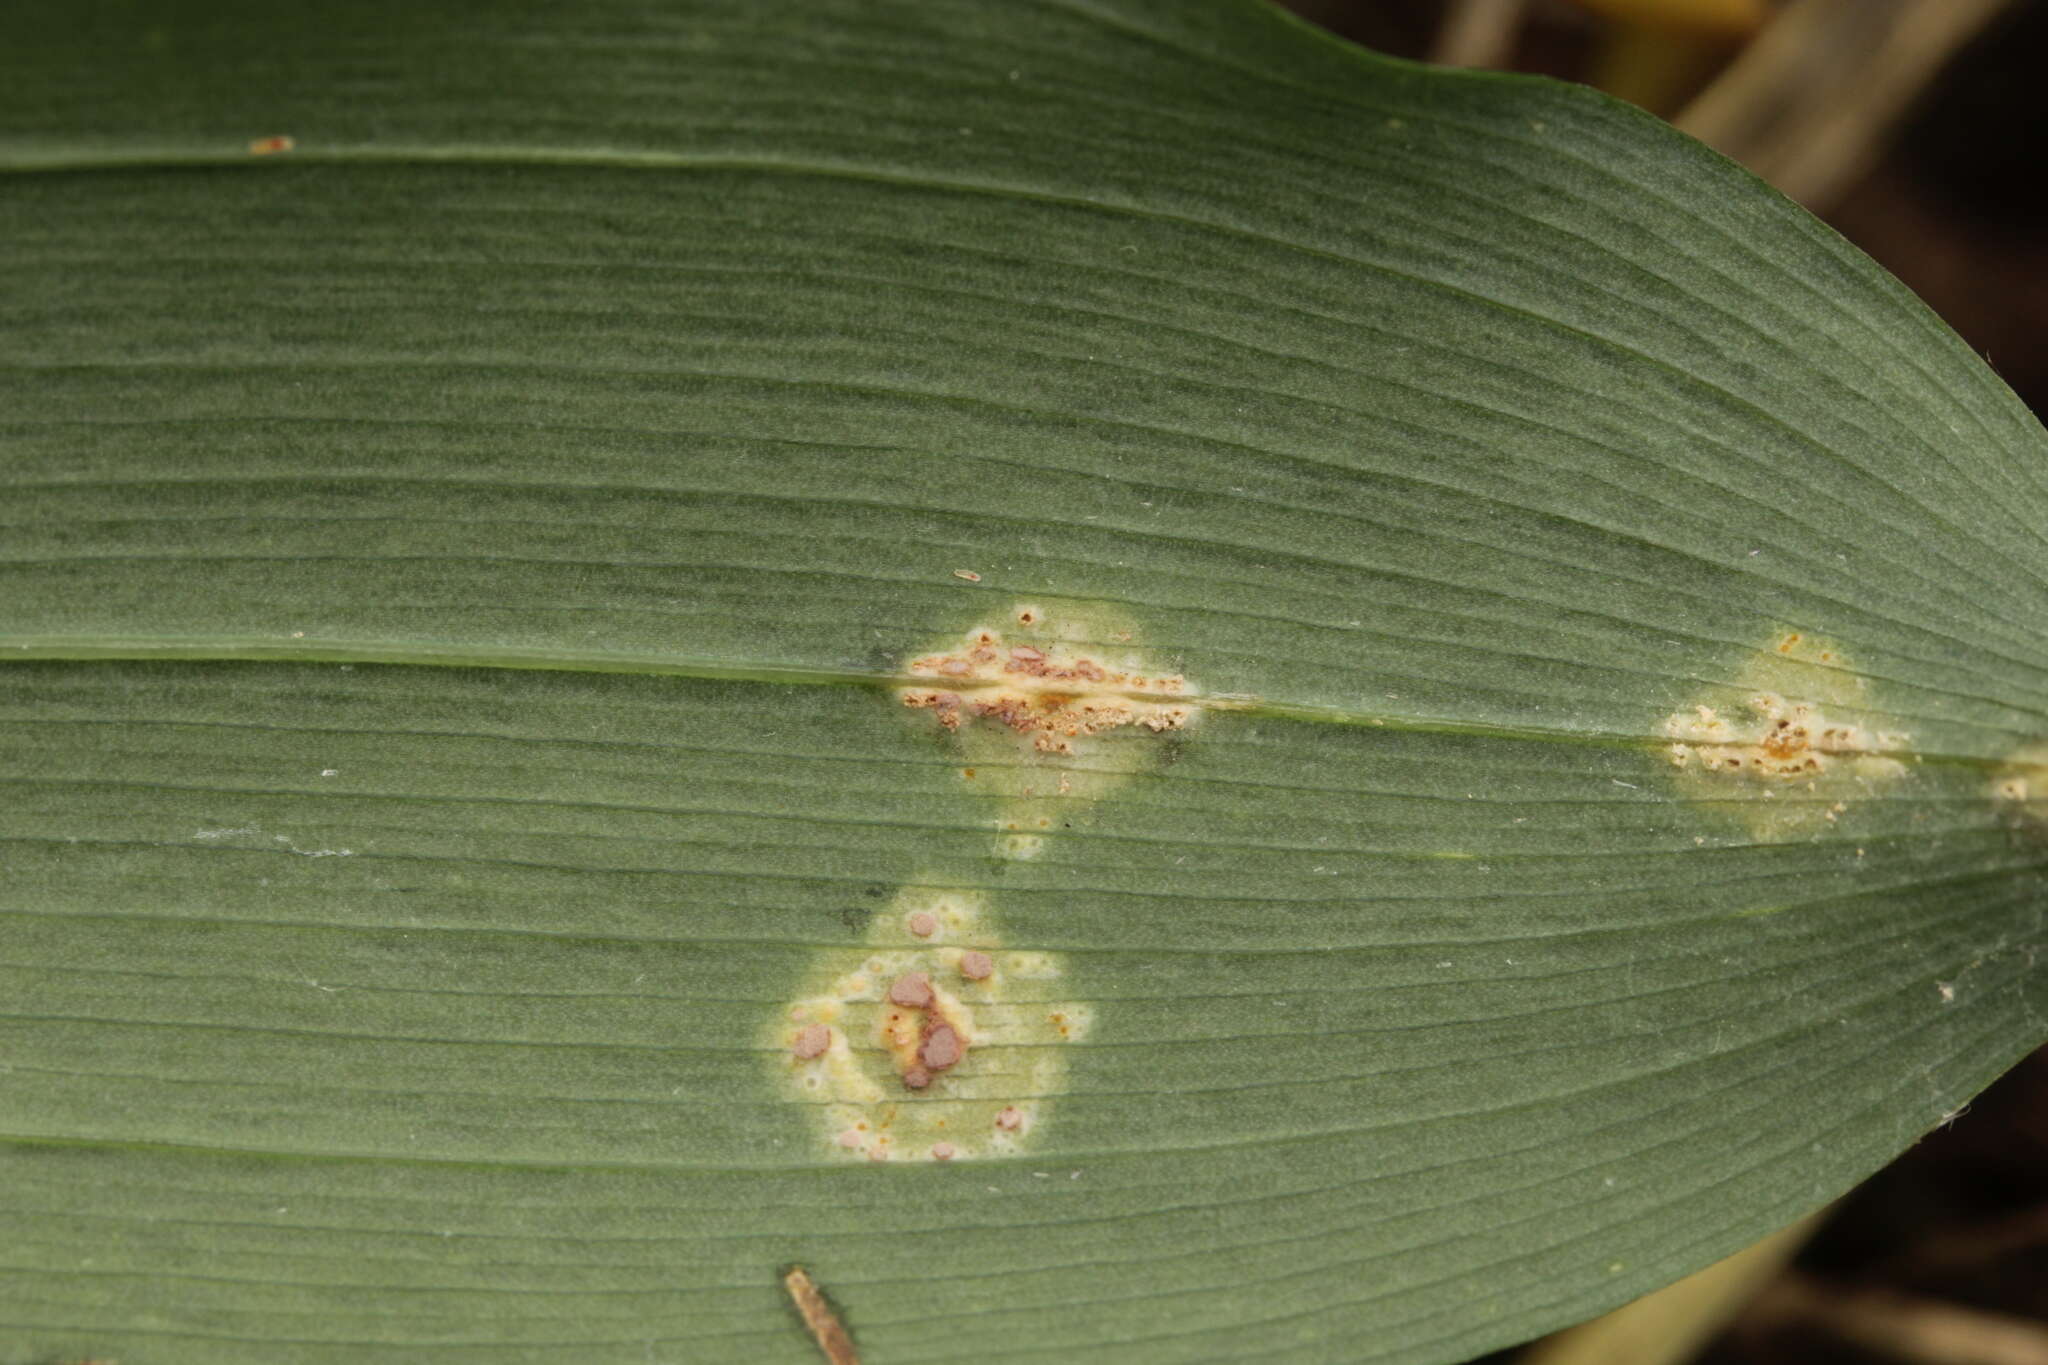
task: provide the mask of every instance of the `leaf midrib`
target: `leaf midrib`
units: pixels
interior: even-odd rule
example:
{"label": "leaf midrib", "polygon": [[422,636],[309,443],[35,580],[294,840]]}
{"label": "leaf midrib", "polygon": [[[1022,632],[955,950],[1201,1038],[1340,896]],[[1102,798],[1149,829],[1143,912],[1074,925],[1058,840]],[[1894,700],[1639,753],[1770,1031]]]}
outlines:
{"label": "leaf midrib", "polygon": [[[9,662],[166,662],[271,663],[468,668],[654,676],[714,682],[883,689],[934,685],[933,677],[897,671],[772,664],[594,650],[524,649],[512,646],[444,648],[356,642],[280,642],[272,638],[213,637],[201,642],[43,636],[0,640],[0,670]],[[1394,732],[1652,751],[1669,743],[1658,735],[1599,728],[1528,726],[1381,711],[1239,693],[1172,693],[1103,687],[1090,691],[1147,703],[1165,700],[1194,709],[1310,723],[1374,728]],[[1872,750],[1862,752],[1988,771],[2003,766],[2004,760],[1977,754],[1929,750]]]}

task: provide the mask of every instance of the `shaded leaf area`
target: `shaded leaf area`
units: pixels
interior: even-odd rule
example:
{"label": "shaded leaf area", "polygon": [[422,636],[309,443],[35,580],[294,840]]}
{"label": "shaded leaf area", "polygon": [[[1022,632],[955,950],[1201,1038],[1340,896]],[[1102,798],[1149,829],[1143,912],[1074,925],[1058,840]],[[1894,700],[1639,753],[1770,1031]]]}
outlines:
{"label": "shaded leaf area", "polygon": [[[2039,936],[2040,854],[1986,821],[1973,775],[1927,778],[1861,806],[1853,833],[1768,849],[1659,793],[1651,752],[1211,715],[1173,764],[1129,783],[1024,862],[990,856],[987,808],[937,739],[873,691],[602,675],[289,665],[11,665],[0,734],[9,773],[7,1297],[11,1339],[167,1358],[349,1360],[374,1344],[397,1358],[547,1359],[563,1346],[803,1360],[769,1268],[796,1259],[836,1290],[877,1359],[950,1360],[969,1336],[998,1358],[1445,1357],[1678,1270],[1874,1166],[2004,1064],[2043,1004],[2022,973]],[[762,1031],[816,952],[857,941],[862,916],[908,880],[984,889],[1011,942],[1068,954],[1068,992],[1098,1009],[1042,1151],[1018,1160],[881,1169],[833,1152],[773,1089]]]}
{"label": "shaded leaf area", "polygon": [[[0,60],[0,648],[0,1000],[0,1362],[101,1353],[135,1361],[808,1359],[775,1272],[799,1262],[834,1296],[871,1360],[1454,1360],[1612,1305],[1816,1207],[1940,1120],[2043,1035],[2041,845],[1994,782],[2042,728],[2042,431],[1926,310],[1829,232],[1696,146],[1583,92],[1382,63],[1242,3],[659,5],[577,7],[36,5]],[[852,1160],[777,1083],[779,1012],[910,885],[979,894],[1009,945],[1061,955],[1055,998],[1094,1011],[1025,1156],[912,1166]],[[954,742],[879,685],[1024,605],[1071,626],[1074,647],[1186,673],[1203,713],[1184,733],[1118,733],[1058,761]],[[1863,737],[1813,786],[1672,764],[1673,718],[1740,717],[1787,679]],[[1017,786],[1071,767],[1039,850],[1003,856]]]}

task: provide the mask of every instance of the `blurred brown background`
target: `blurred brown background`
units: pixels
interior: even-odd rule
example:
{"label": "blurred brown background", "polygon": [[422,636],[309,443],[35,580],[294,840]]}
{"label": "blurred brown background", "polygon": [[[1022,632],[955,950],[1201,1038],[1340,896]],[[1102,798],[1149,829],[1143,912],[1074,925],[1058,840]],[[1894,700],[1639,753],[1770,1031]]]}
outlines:
{"label": "blurred brown background", "polygon": [[[1303,17],[1377,50],[1421,60],[1531,72],[1592,84],[1639,104],[1734,157],[1821,216],[1908,285],[1985,358],[2038,416],[2048,405],[2048,0],[1280,0]],[[1623,1314],[1488,1362],[1561,1365],[2048,1365],[2048,1050],[2040,1052],[1814,1224]]]}
{"label": "blurred brown background", "polygon": [[1909,285],[1977,349],[2038,415],[2048,408],[2048,93],[2048,0],[1280,0],[1305,18],[1377,50],[1412,58],[1532,72],[1593,84],[1651,109],[1734,156],[1820,215]]}

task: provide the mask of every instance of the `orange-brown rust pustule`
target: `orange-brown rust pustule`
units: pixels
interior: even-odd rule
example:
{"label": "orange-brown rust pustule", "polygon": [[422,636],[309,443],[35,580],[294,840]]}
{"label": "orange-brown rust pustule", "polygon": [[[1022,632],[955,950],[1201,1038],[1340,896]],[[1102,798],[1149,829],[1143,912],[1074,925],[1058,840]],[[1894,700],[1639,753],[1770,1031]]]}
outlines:
{"label": "orange-brown rust pustule", "polygon": [[958,650],[921,656],[908,666],[912,676],[937,680],[940,685],[906,687],[900,696],[907,707],[932,710],[942,727],[954,732],[972,720],[989,720],[1031,740],[1033,747],[1041,753],[1072,753],[1076,741],[1128,726],[1159,732],[1184,728],[1193,717],[1193,707],[1177,699],[1188,689],[1184,678],[1110,667],[1092,657],[1070,655],[1058,647],[1006,643],[996,631],[983,629],[971,633]]}

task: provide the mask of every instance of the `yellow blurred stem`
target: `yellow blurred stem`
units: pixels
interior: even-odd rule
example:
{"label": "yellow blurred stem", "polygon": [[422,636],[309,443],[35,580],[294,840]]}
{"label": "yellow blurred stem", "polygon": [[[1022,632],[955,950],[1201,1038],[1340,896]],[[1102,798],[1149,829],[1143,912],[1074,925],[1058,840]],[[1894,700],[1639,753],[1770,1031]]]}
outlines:
{"label": "yellow blurred stem", "polygon": [[1765,0],[1577,0],[1581,7],[1606,21],[1594,57],[1589,81],[1600,89],[1660,115],[1669,115],[1700,90],[1740,45],[1754,35],[1770,16]]}
{"label": "yellow blurred stem", "polygon": [[1522,1352],[1515,1365],[1678,1365],[1689,1360],[1778,1273],[1812,1234],[1828,1210],[1819,1211],[1719,1262],[1603,1316],[1538,1341]]}
{"label": "yellow blurred stem", "polygon": [[1698,92],[1727,61],[1739,40],[1718,32],[1674,28],[1646,22],[1617,20],[1606,27],[1594,56],[1589,82],[1608,93],[1664,117],[1673,113]]}
{"label": "yellow blurred stem", "polygon": [[1733,41],[1743,40],[1760,28],[1768,14],[1765,0],[1576,0],[1582,8],[1619,25],[1659,29],[1668,32]]}

